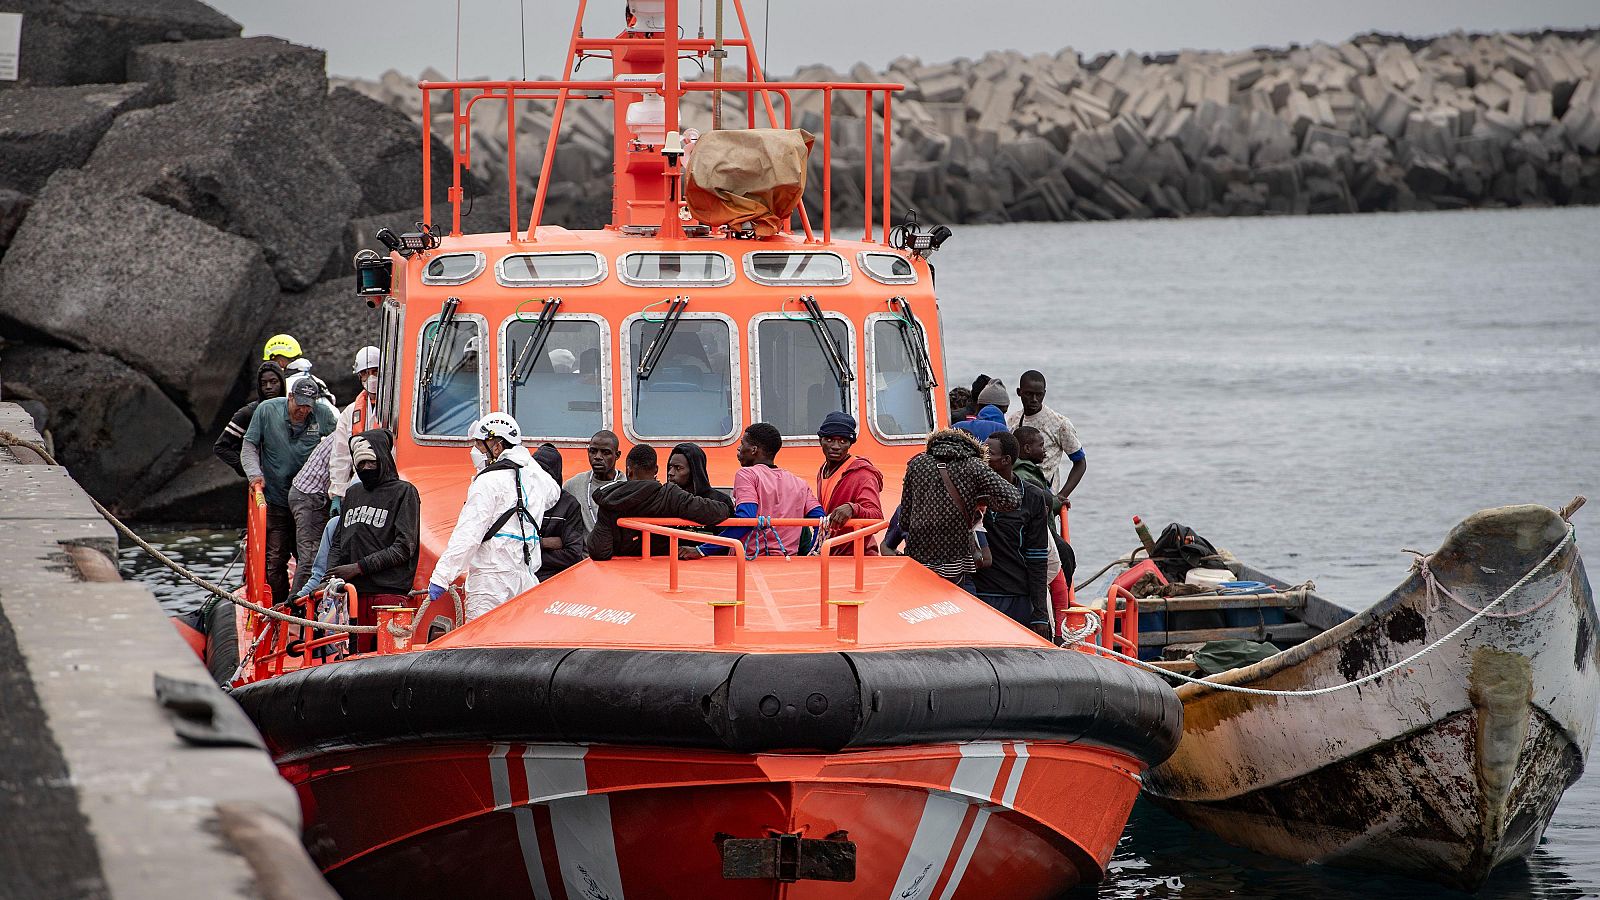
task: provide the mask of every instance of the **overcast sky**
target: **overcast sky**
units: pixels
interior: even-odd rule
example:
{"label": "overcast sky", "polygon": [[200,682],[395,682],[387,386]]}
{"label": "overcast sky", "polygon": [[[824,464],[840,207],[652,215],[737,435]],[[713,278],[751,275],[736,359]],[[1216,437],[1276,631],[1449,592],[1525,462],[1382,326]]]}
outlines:
{"label": "overcast sky", "polygon": [[[879,68],[902,53],[929,62],[980,56],[990,49],[1014,49],[1030,53],[1072,46],[1088,56],[1104,51],[1159,52],[1187,48],[1236,50],[1253,46],[1340,40],[1371,30],[1426,36],[1454,30],[1519,30],[1600,25],[1598,0],[1130,0],[1112,3],[1071,0],[748,0],[746,7],[758,45],[768,27],[767,70],[786,75],[803,63],[824,62],[842,70],[861,60]],[[444,0],[208,0],[243,25],[246,35],[269,34],[326,49],[330,74],[375,77],[391,67],[412,76],[431,66],[450,76],[455,68],[457,3]],[[519,29],[519,0],[460,0],[460,76],[518,77],[524,66],[519,31],[525,31],[528,75],[557,74],[569,38],[575,2],[524,0],[527,28]],[[620,24],[623,0],[592,0],[586,25],[590,36],[615,34]],[[680,0],[689,35],[694,33],[699,0]],[[731,0],[727,1],[728,34],[737,32]],[[705,0],[708,37],[714,0]]]}

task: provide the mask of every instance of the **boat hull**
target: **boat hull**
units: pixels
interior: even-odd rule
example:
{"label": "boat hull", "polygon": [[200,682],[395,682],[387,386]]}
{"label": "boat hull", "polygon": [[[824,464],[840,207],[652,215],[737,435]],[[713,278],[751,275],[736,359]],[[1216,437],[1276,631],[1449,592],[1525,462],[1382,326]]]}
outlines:
{"label": "boat hull", "polygon": [[[1600,700],[1600,662],[1593,597],[1576,547],[1569,544],[1539,575],[1496,608],[1516,615],[1481,619],[1456,638],[1403,670],[1356,689],[1311,697],[1273,698],[1184,686],[1184,734],[1176,754],[1146,775],[1145,793],[1171,812],[1240,846],[1293,860],[1389,871],[1472,890],[1495,866],[1528,853],[1537,843],[1565,789],[1582,774]],[[1227,683],[1280,690],[1306,690],[1341,684],[1388,667],[1444,636],[1521,578],[1551,551],[1566,533],[1566,524],[1544,507],[1522,506],[1480,512],[1457,527],[1430,561],[1434,575],[1466,604],[1429,590],[1419,572],[1375,607],[1293,649],[1216,679]]]}
{"label": "boat hull", "polygon": [[[741,754],[633,747],[498,743],[387,747],[338,752],[282,766],[301,796],[307,819],[306,843],[334,886],[346,897],[463,896],[602,898],[722,898],[989,897],[1002,884],[1008,897],[1051,897],[1079,882],[1101,878],[1138,792],[1139,761],[1113,751],[1038,741],[981,742],[812,754]],[[722,841],[780,834],[853,843],[849,881],[725,878]]]}

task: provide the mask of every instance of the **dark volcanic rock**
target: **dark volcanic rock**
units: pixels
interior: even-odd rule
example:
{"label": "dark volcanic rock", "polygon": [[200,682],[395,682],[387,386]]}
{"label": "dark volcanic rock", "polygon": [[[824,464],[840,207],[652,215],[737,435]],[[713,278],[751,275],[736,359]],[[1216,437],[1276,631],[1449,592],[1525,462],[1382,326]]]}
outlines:
{"label": "dark volcanic rock", "polygon": [[251,37],[155,44],[135,48],[128,56],[128,76],[130,80],[148,82],[156,88],[163,102],[226,90],[267,87],[303,98],[319,99],[327,94],[326,60],[324,51],[291,43],[275,37]]}
{"label": "dark volcanic rock", "polygon": [[239,35],[240,25],[198,0],[5,0],[0,9],[24,13],[18,82],[0,82],[0,90],[31,86],[105,83],[125,81],[127,52],[140,45],[161,42],[231,37]]}
{"label": "dark volcanic rock", "polygon": [[[359,389],[351,369],[356,352],[363,346],[380,344],[381,316],[378,310],[368,307],[365,298],[355,295],[353,279],[341,279],[320,284],[301,294],[283,294],[274,314],[262,331],[263,336],[281,332],[293,334],[301,345],[304,357],[314,362],[313,373],[327,383],[342,406],[354,398]],[[247,367],[251,378],[260,363],[253,360]]]}
{"label": "dark volcanic rock", "polygon": [[0,188],[0,256],[3,256],[4,250],[9,247],[14,236],[31,206],[32,198],[28,195],[16,191]]}
{"label": "dark volcanic rock", "polygon": [[47,426],[52,433],[56,456],[88,492],[110,507],[126,509],[162,485],[179,470],[195,434],[191,422],[149,378],[109,356],[54,347],[8,346],[0,357],[0,370],[8,395],[42,402],[48,410]]}
{"label": "dark volcanic rock", "polygon": [[[338,87],[330,94],[326,144],[355,180],[362,193],[355,215],[359,217],[417,207],[422,199],[421,173],[422,169],[420,127],[402,112],[348,88]],[[430,165],[434,192],[441,198],[453,179],[450,148],[435,136],[432,141]],[[464,172],[464,184],[469,195],[481,193],[481,185]]]}
{"label": "dark volcanic rock", "polygon": [[132,511],[132,518],[142,521],[173,522],[202,522],[224,524],[243,524],[246,510],[246,481],[214,455],[209,455],[185,469],[160,489],[146,497]]}
{"label": "dark volcanic rock", "polygon": [[13,240],[0,268],[0,320],[77,348],[112,354],[147,374],[181,402],[202,428],[211,424],[237,375],[237,365],[275,305],[279,291],[256,246],[144,198],[108,191],[102,182],[78,170],[63,170],[52,177]]}
{"label": "dark volcanic rock", "polygon": [[342,166],[322,144],[319,124],[322,102],[280,93],[268,87],[192,96],[164,106],[131,112],[118,118],[89,161],[87,171],[127,192],[141,194],[214,226],[257,241],[282,286],[296,291],[314,284],[355,207],[359,190]]}
{"label": "dark volcanic rock", "polygon": [[118,113],[147,104],[153,93],[142,83],[119,85],[93,85],[36,88],[0,91],[0,187],[30,193],[37,192],[55,169],[80,167],[87,159]]}

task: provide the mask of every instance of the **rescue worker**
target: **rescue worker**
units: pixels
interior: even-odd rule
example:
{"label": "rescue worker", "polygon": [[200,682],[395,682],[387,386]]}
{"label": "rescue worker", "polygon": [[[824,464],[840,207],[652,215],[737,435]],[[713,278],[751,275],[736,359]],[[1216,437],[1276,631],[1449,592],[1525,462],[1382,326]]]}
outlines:
{"label": "rescue worker", "polygon": [[541,565],[540,522],[560,496],[560,487],[520,444],[521,432],[514,418],[505,412],[494,412],[473,423],[468,433],[472,441],[472,458],[479,471],[474,477],[452,535],[429,580],[429,600],[437,600],[460,575],[466,574],[466,618],[470,621],[537,585],[537,573]]}
{"label": "rescue worker", "polygon": [[298,342],[293,336],[286,334],[276,334],[269,338],[264,345],[262,358],[263,362],[273,362],[282,370],[287,372],[291,363],[301,358],[302,350]]}
{"label": "rescue worker", "polygon": [[375,346],[362,347],[355,356],[353,371],[362,389],[354,401],[339,413],[336,439],[329,462],[329,493],[334,516],[339,513],[346,490],[356,477],[349,447],[351,437],[369,429],[386,428],[378,416],[378,376],[380,364],[380,350]]}

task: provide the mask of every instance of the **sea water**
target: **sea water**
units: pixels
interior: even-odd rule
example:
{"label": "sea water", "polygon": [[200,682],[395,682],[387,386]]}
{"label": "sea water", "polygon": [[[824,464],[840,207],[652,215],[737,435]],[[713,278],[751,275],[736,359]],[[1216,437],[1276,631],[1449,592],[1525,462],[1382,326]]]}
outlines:
{"label": "sea water", "polygon": [[[1084,575],[1137,545],[1130,518],[1138,514],[1156,527],[1180,521],[1254,565],[1291,581],[1314,580],[1323,595],[1357,610],[1370,605],[1407,577],[1404,547],[1432,551],[1457,521],[1482,507],[1532,502],[1558,507],[1580,492],[1597,502],[1576,516],[1581,541],[1600,509],[1600,208],[1279,218],[961,227],[935,256],[950,384],[969,384],[978,371],[1001,377],[1012,391],[1022,370],[1036,367],[1048,376],[1048,403],[1074,420],[1087,450],[1088,470],[1070,512],[1074,547]],[[1420,882],[1294,865],[1235,848],[1140,802],[1104,882],[1073,897],[1317,897],[1354,900],[1457,895]],[[1479,897],[1600,897],[1600,775],[1591,774],[1568,791],[1541,845],[1526,864],[1502,867]],[[169,550],[220,578],[235,555],[237,532],[203,529],[158,534]],[[127,552],[123,566],[151,585],[171,610],[196,602],[196,592]]]}

